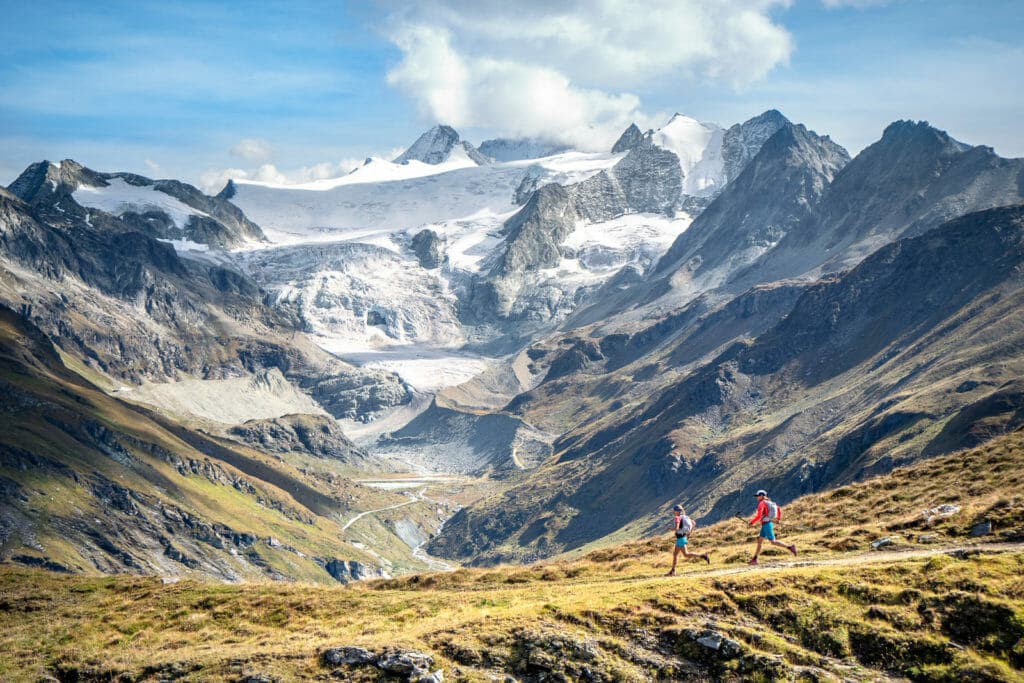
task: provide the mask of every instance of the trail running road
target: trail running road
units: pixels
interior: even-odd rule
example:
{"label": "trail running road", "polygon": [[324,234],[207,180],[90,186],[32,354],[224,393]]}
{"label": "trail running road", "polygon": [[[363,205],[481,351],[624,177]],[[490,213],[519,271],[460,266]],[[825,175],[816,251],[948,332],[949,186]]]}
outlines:
{"label": "trail running road", "polygon": [[944,555],[1019,552],[1024,552],[1024,543],[983,543],[936,547],[937,548],[884,551],[870,551],[859,554],[818,560],[764,561],[757,565],[744,565],[699,570],[690,572],[678,568],[675,576],[646,577],[622,579],[622,581],[647,581],[661,579],[668,581],[691,577],[713,577],[790,568],[844,566],[879,563]]}
{"label": "trail running road", "polygon": [[[766,562],[753,566],[746,564],[688,571],[683,567],[678,567],[676,575],[669,577],[661,573],[651,576],[570,580],[563,580],[558,585],[565,586],[598,585],[615,585],[669,582],[692,578],[716,577],[757,572],[766,572],[783,569],[797,569],[807,567],[820,567],[874,564],[942,555],[971,554],[990,554],[1024,552],[1024,543],[980,543],[974,544],[899,551],[871,551],[860,554],[827,559]],[[483,585],[478,588],[465,585],[459,590],[493,590],[493,585]],[[666,569],[670,564],[670,555],[666,551]],[[530,585],[526,584],[524,589],[531,590]]]}
{"label": "trail running road", "polygon": [[415,503],[424,500],[424,495],[427,487],[424,487],[409,500],[393,505],[359,513],[342,526],[342,531],[346,531],[351,525],[363,517],[372,514],[384,511],[395,509]]}

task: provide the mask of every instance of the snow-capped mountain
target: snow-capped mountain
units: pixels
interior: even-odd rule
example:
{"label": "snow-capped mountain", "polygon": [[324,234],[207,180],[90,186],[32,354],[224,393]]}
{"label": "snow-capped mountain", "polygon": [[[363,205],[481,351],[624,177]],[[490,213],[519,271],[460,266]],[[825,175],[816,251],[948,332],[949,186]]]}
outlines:
{"label": "snow-capped mountain", "polygon": [[469,143],[461,140],[459,134],[452,127],[445,125],[439,125],[430,129],[423,134],[404,152],[394,159],[394,163],[403,164],[413,161],[434,165],[445,163],[454,157],[467,159],[478,165],[485,165],[491,161]]}
{"label": "snow-capped mountain", "polygon": [[[275,245],[240,257],[243,269],[274,294],[278,303],[295,307],[320,345],[349,359],[390,352],[453,350],[467,345],[510,350],[523,339],[564,319],[615,276],[628,279],[648,270],[727,181],[726,160],[734,168],[778,118],[768,114],[728,130],[677,114],[660,130],[643,133],[633,124],[609,153],[562,151],[542,157],[480,163],[473,148],[448,126],[437,126],[424,133],[396,160],[371,159],[347,176],[291,186],[236,180],[223,193],[261,225]],[[528,157],[551,150],[541,140],[488,140],[497,157]],[[408,376],[415,361],[402,360]],[[744,143],[725,146],[730,135]],[[462,359],[475,368],[480,359]]]}
{"label": "snow-capped mountain", "polygon": [[154,180],[130,173],[99,173],[68,159],[57,163],[45,161],[32,164],[10,186],[11,192],[30,205],[38,207],[45,212],[70,213],[88,221],[94,216],[105,214],[119,219],[131,227],[159,239],[178,242],[179,246],[203,249],[211,247],[223,249],[265,240],[262,230],[222,196],[209,197],[190,185],[174,180]]}

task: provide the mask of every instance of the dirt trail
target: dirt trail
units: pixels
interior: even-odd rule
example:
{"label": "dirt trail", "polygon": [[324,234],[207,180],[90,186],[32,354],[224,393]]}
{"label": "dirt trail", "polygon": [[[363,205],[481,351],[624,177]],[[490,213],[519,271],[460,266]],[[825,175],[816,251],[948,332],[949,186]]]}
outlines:
{"label": "dirt trail", "polygon": [[650,581],[660,579],[669,581],[685,577],[714,577],[787,568],[842,566],[881,563],[959,553],[991,553],[1024,552],[1024,541],[1015,543],[985,543],[950,545],[932,548],[885,551],[870,551],[860,554],[824,559],[817,559],[781,561],[765,561],[762,557],[762,563],[754,565],[731,566],[691,571],[686,571],[685,567],[678,567],[676,575],[672,577],[650,577],[623,579],[627,581]]}
{"label": "dirt trail", "polygon": [[366,511],[359,513],[342,526],[342,531],[347,530],[354,523],[365,516],[384,511],[391,510],[406,506],[425,500],[425,496],[426,486],[409,500],[393,505]]}

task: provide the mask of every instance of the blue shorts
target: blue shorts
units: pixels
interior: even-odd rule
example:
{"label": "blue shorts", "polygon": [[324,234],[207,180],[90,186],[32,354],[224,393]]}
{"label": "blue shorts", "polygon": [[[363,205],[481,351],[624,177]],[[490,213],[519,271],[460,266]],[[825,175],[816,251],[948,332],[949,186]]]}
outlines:
{"label": "blue shorts", "polygon": [[771,521],[762,523],[760,533],[760,537],[770,541],[774,541],[776,537],[775,536],[773,523]]}
{"label": "blue shorts", "polygon": [[681,547],[679,548],[685,547],[688,543],[688,538],[684,536],[685,537],[677,538],[676,540],[676,544],[675,542],[676,547]]}

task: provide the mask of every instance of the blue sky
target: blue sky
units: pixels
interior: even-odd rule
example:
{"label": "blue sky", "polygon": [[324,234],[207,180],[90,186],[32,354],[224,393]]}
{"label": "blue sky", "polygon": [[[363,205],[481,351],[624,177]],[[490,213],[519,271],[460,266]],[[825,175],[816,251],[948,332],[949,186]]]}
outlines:
{"label": "blue sky", "polygon": [[0,34],[0,182],[7,184],[31,161],[71,157],[99,170],[128,170],[155,177],[177,177],[212,189],[230,175],[295,180],[338,174],[368,154],[390,155],[438,120],[454,124],[473,143],[502,133],[553,136],[596,149],[608,144],[631,119],[655,127],[675,110],[727,126],[773,107],[856,152],[879,137],[886,123],[898,118],[926,119],[968,143],[992,145],[1003,156],[1024,156],[1024,47],[1024,1],[945,2],[941,0],[755,0],[725,3],[716,0],[576,1],[557,3],[450,0],[369,3],[4,2]]}

